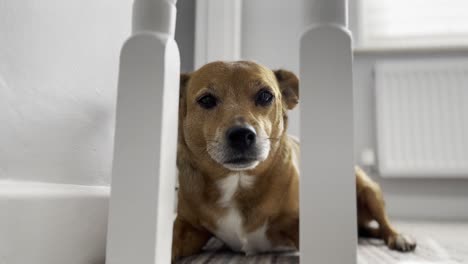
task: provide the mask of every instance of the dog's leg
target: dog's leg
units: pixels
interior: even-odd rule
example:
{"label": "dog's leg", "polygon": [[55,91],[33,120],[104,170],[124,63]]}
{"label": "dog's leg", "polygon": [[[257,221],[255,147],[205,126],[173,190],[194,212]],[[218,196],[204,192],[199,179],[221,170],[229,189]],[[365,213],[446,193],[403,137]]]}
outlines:
{"label": "dog's leg", "polygon": [[[378,229],[374,229],[368,225],[360,224],[359,228],[360,233],[365,236],[383,239],[389,248],[400,251],[411,251],[415,249],[416,243],[411,239],[399,233],[390,223],[384,207],[384,201],[380,187],[374,182],[361,170],[357,168],[356,173],[358,188],[358,210],[361,217],[365,215],[370,220],[375,220],[379,225]],[[357,223],[363,223],[367,221],[359,218]]]}
{"label": "dog's leg", "polygon": [[172,263],[174,263],[178,258],[192,255],[197,253],[201,251],[203,247],[212,236],[207,230],[194,228],[191,224],[179,217],[177,217],[174,223],[173,239],[172,250]]}
{"label": "dog's leg", "polygon": [[285,250],[300,250],[299,239],[299,216],[294,216],[284,217],[284,216],[280,219],[272,220],[269,224],[269,228],[267,231],[267,235],[270,241],[274,241],[274,246],[280,248],[280,251]]}
{"label": "dog's leg", "polygon": [[287,237],[293,242],[295,248],[298,250],[300,249],[299,240],[299,218],[296,218],[292,219],[288,226],[284,229],[282,233]]}
{"label": "dog's leg", "polygon": [[376,221],[379,224],[378,233],[377,230],[372,230],[370,226],[365,227],[361,227],[361,232],[367,233],[367,235],[374,237],[381,237],[385,242],[390,249],[401,251],[411,251],[415,249],[416,243],[411,239],[397,232],[395,228],[391,225],[386,214],[384,206],[384,202],[382,197],[382,193],[379,187],[371,186],[366,186],[362,192],[362,198],[365,202],[367,210],[372,219]]}

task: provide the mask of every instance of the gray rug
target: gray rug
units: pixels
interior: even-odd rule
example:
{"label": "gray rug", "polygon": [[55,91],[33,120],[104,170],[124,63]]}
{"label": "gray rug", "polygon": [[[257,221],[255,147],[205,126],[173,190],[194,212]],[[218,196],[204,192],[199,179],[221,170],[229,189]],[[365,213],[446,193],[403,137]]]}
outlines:
{"label": "gray rug", "polygon": [[[376,240],[359,239],[357,254],[358,264],[461,264],[459,263],[468,264],[468,222],[459,222],[455,223],[451,222],[407,222],[400,221],[395,224],[402,232],[415,238],[418,243],[416,250],[411,253],[402,253],[390,250],[384,245],[382,241]],[[299,257],[299,253],[271,254],[266,254],[251,256],[245,256],[241,254],[237,254],[227,250],[219,240],[213,239],[208,242],[205,251],[201,254],[181,259],[177,264],[214,264],[218,263],[235,264],[239,263],[246,264],[295,264],[300,263]]]}

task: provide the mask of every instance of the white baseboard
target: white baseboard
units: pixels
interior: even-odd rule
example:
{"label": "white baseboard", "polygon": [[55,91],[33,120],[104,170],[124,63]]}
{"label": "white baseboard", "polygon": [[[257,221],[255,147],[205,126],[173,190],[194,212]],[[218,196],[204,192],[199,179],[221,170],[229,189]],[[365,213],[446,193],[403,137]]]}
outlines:
{"label": "white baseboard", "polygon": [[432,220],[464,221],[468,220],[468,196],[448,196],[426,195],[400,195],[389,194],[384,192],[384,198],[386,202],[386,208],[390,217],[396,219]]}
{"label": "white baseboard", "polygon": [[109,187],[83,186],[65,184],[39,183],[12,181],[0,181],[0,263],[17,264],[31,263],[40,264],[94,264],[103,263],[105,256]]}

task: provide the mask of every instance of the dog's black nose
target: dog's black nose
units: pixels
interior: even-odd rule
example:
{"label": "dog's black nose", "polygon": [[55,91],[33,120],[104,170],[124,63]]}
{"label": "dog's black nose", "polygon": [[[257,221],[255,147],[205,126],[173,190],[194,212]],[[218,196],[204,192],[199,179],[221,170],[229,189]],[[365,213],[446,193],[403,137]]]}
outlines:
{"label": "dog's black nose", "polygon": [[236,127],[231,127],[226,133],[227,139],[231,148],[241,150],[246,150],[254,144],[256,139],[256,135],[255,131],[251,128],[242,126],[234,126]]}

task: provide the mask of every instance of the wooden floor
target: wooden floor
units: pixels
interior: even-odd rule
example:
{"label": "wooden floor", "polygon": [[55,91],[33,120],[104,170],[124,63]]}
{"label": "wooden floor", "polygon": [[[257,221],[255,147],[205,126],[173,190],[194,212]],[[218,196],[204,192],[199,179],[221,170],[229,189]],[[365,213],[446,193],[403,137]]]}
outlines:
{"label": "wooden floor", "polygon": [[[399,221],[395,223],[399,230],[415,238],[419,244],[414,253],[401,253],[389,250],[381,241],[360,239],[357,251],[358,259],[358,264],[464,264],[468,264],[468,221],[464,222],[427,222]],[[180,260],[177,264],[207,264],[224,263],[235,264],[239,263],[246,264],[265,264],[269,263],[288,264],[295,264],[300,263],[299,257],[299,253],[279,254],[267,254],[252,256],[246,256],[234,253],[224,248],[220,242],[216,240],[212,240],[207,245],[208,250],[201,254]]]}

